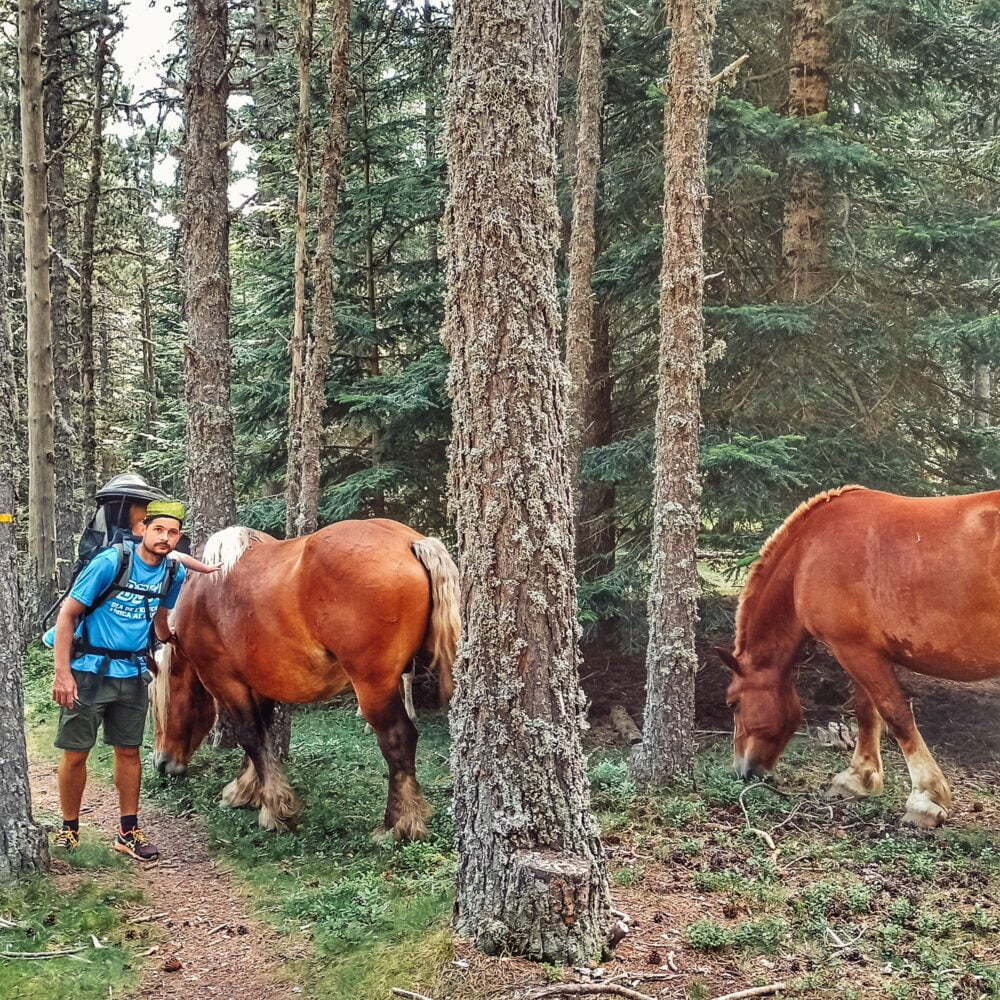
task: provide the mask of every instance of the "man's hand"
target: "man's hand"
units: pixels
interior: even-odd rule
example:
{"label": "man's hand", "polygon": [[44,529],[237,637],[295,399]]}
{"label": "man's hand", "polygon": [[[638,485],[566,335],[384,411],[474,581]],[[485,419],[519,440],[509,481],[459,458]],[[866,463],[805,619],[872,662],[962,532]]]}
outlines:
{"label": "man's hand", "polygon": [[52,690],[53,700],[63,708],[70,710],[74,707],[77,699],[77,685],[75,679],[70,671],[56,669]]}

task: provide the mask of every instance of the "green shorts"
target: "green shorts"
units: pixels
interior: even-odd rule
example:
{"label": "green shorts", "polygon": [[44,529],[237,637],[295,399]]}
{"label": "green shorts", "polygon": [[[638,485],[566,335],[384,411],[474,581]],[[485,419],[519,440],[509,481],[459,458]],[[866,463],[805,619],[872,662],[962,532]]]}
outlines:
{"label": "green shorts", "polygon": [[[96,743],[98,730],[103,723],[105,743],[112,746],[127,747],[140,747],[143,741],[148,704],[147,683],[133,675],[123,678],[106,676],[100,679],[96,693],[88,693],[86,704],[77,703],[72,710],[61,708],[55,746],[63,750],[76,751],[90,750]],[[74,678],[88,688],[93,686],[94,674],[73,670]]]}

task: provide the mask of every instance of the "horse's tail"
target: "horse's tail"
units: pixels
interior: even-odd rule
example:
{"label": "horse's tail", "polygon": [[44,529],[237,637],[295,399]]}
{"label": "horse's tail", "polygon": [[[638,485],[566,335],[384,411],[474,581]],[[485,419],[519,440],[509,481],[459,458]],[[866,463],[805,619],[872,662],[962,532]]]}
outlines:
{"label": "horse's tail", "polygon": [[428,572],[431,584],[432,610],[424,648],[432,657],[431,667],[437,671],[440,697],[444,705],[449,701],[454,689],[452,668],[455,660],[460,630],[459,604],[460,594],[458,568],[442,542],[438,538],[426,537],[412,542],[412,551]]}
{"label": "horse's tail", "polygon": [[247,527],[241,526],[231,526],[213,533],[207,541],[202,556],[202,561],[209,565],[218,567],[218,572],[207,579],[217,580],[226,575],[246,552],[258,539],[258,533]]}
{"label": "horse's tail", "polygon": [[169,696],[170,671],[173,649],[172,643],[166,643],[156,652],[154,660],[155,665],[154,678],[150,686],[149,695],[149,703],[154,725],[154,748],[158,749],[160,745],[160,738],[167,715]]}

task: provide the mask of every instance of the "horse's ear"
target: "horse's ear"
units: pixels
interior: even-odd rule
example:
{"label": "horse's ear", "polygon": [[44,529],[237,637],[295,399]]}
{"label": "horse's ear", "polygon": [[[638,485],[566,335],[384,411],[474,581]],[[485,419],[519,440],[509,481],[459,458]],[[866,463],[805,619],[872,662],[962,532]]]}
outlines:
{"label": "horse's ear", "polygon": [[742,669],[736,657],[728,650],[717,646],[716,646],[712,649],[717,655],[724,666],[728,667],[732,672],[738,675],[742,675]]}

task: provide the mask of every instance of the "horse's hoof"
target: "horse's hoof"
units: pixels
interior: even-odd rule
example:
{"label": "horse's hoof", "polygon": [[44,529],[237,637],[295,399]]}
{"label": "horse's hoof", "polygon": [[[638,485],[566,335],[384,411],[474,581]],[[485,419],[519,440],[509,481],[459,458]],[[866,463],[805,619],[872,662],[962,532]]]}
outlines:
{"label": "horse's hoof", "polygon": [[298,816],[280,816],[275,814],[266,806],[262,806],[258,816],[258,823],[260,827],[266,830],[282,833],[294,831],[298,824]]}
{"label": "horse's hoof", "polygon": [[372,831],[370,838],[373,844],[382,847],[386,847],[392,845],[396,839],[392,829],[387,830],[384,826],[381,825]]}
{"label": "horse's hoof", "polygon": [[902,825],[923,829],[934,829],[941,825],[947,819],[948,811],[930,798],[926,793],[913,791],[907,801],[907,808],[902,820]]}
{"label": "horse's hoof", "polygon": [[874,773],[870,774],[867,781],[851,769],[846,769],[835,776],[825,794],[827,800],[862,798],[881,793],[883,789],[883,781],[880,775]]}

